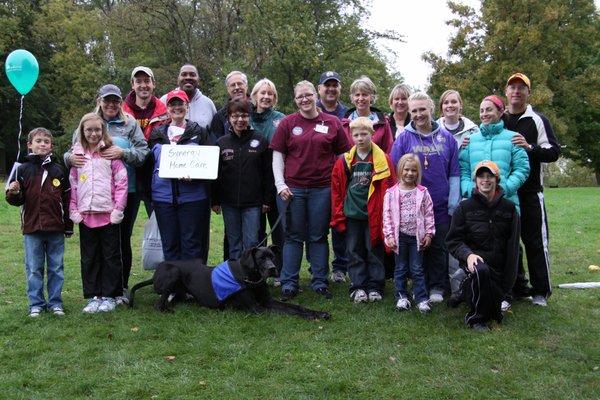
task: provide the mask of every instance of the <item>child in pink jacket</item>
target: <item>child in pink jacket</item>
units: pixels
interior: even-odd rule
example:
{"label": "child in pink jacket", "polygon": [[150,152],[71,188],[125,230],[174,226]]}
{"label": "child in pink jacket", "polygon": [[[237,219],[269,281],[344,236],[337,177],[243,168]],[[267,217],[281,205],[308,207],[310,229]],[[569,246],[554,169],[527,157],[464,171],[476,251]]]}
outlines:
{"label": "child in pink jacket", "polygon": [[423,250],[429,246],[435,233],[433,206],[432,200],[427,189],[420,185],[421,177],[421,168],[419,159],[411,152],[401,157],[398,163],[397,171],[398,183],[385,192],[383,208],[383,232],[385,244],[395,252],[395,264],[394,279],[397,299],[396,308],[401,311],[409,309],[411,305],[406,287],[406,282],[409,271],[413,282],[414,299],[420,312],[425,313],[431,310],[429,303],[422,260]]}
{"label": "child in pink jacket", "polygon": [[100,116],[94,113],[83,115],[77,130],[77,140],[71,152],[85,156],[86,164],[81,168],[72,167],[70,171],[71,194],[70,209],[70,217],[73,222],[79,224],[82,280],[84,296],[89,301],[83,309],[83,313],[109,312],[116,308],[116,297],[122,295],[122,265],[119,238],[120,223],[124,216],[123,211],[127,203],[128,182],[126,169],[122,161],[118,159],[111,160],[103,157],[101,152],[112,145],[112,141],[108,133],[106,124]]}

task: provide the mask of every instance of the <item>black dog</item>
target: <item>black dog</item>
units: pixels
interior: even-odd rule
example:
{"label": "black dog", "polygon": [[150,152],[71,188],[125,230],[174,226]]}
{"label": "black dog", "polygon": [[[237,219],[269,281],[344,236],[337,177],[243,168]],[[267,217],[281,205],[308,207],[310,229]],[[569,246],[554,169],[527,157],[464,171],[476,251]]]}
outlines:
{"label": "black dog", "polygon": [[206,307],[219,309],[232,308],[257,313],[270,310],[286,314],[295,315],[309,319],[330,319],[330,313],[311,310],[301,306],[282,302],[272,299],[265,279],[271,276],[275,276],[277,269],[273,262],[275,256],[272,247],[255,247],[243,252],[242,257],[238,260],[225,262],[213,268],[205,266],[201,260],[195,260],[164,262],[158,265],[155,271],[153,279],[138,283],[130,291],[129,306],[133,307],[135,291],[142,287],[154,283],[154,290],[162,296],[155,306],[158,310],[163,312],[172,311],[172,306],[176,301],[185,299],[189,293],[199,305]]}

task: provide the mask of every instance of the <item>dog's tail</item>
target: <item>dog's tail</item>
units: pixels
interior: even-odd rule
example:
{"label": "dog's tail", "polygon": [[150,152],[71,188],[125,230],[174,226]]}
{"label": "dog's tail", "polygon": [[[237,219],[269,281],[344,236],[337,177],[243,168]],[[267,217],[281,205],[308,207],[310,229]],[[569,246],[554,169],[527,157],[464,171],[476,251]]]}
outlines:
{"label": "dog's tail", "polygon": [[150,279],[140,282],[133,286],[130,291],[128,297],[129,303],[128,303],[130,308],[133,308],[134,304],[134,296],[136,291],[143,287],[148,286],[153,284],[153,278],[150,278]]}

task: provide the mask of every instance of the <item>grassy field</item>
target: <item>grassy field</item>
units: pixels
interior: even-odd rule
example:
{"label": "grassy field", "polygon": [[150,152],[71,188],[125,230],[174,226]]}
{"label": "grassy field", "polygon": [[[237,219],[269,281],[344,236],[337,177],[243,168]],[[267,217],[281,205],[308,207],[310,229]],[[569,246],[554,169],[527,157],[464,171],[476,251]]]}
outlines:
{"label": "grassy field", "polygon": [[[395,312],[389,281],[387,296],[381,304],[353,305],[348,299],[346,285],[334,285],[334,300],[326,301],[309,291],[306,271],[301,282],[305,290],[295,301],[310,307],[332,312],[332,321],[308,321],[274,314],[258,315],[214,311],[191,305],[179,305],[174,314],[162,315],[151,307],[157,297],[148,287],[139,292],[135,310],[122,308],[110,314],[83,315],[77,234],[67,242],[64,300],[67,315],[61,318],[46,313],[36,320],[28,317],[18,209],[0,201],[0,399],[255,399],[538,399],[597,399],[600,392],[600,289],[581,291],[556,289],[547,308],[535,308],[527,302],[517,302],[501,326],[484,335],[465,330],[462,321],[465,309],[451,310],[440,304],[428,315]],[[546,192],[550,226],[554,284],[579,281],[600,281],[600,273],[588,272],[588,264],[600,264],[600,188],[551,189]],[[221,258],[221,219],[213,217],[213,244],[210,261],[214,264]],[[139,260],[143,217],[136,225],[134,259]],[[149,276],[136,262],[131,280],[133,284]]]}

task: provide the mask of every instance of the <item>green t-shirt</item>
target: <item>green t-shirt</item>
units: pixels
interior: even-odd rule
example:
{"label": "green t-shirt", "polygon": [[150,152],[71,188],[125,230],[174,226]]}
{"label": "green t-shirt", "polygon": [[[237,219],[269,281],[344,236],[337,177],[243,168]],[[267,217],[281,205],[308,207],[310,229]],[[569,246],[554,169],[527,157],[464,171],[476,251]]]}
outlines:
{"label": "green t-shirt", "polygon": [[351,218],[360,220],[364,220],[368,219],[368,212],[367,208],[368,194],[373,172],[372,154],[371,152],[362,160],[358,154],[355,155],[349,176],[346,197],[344,203],[344,214],[347,218]]}

